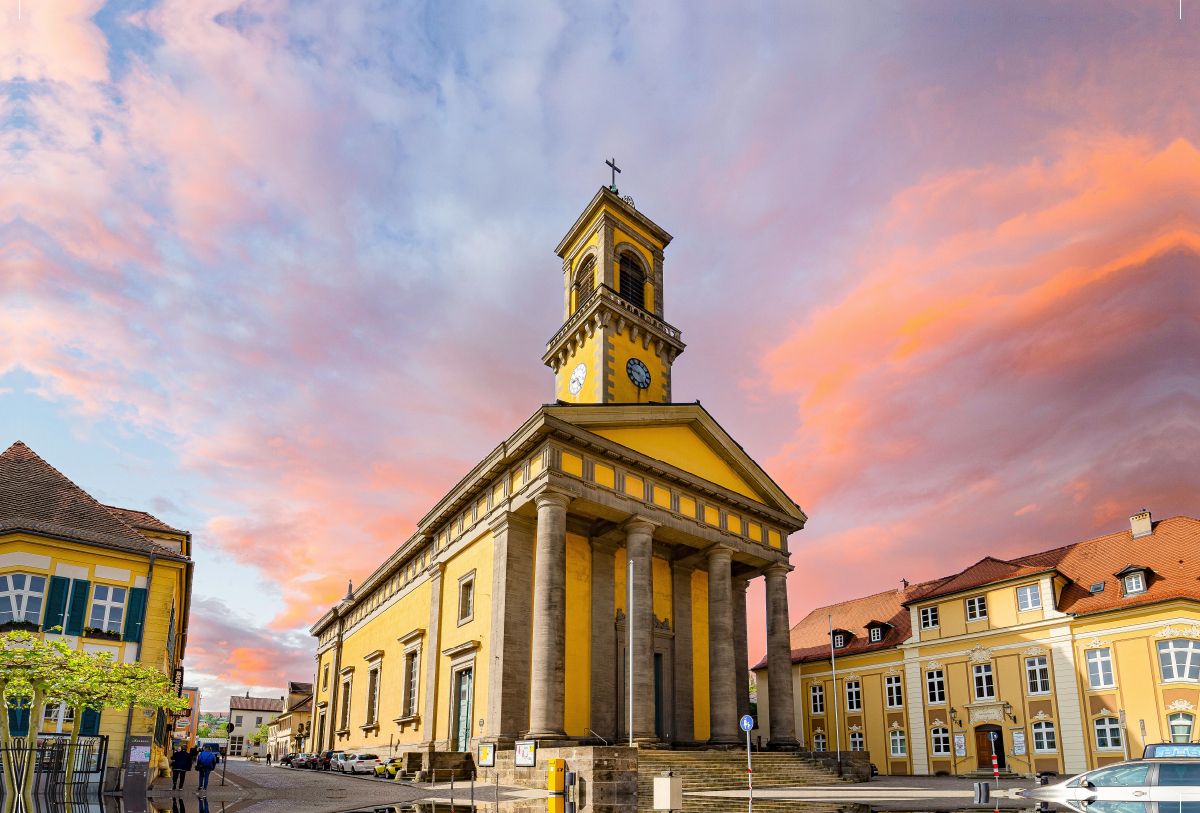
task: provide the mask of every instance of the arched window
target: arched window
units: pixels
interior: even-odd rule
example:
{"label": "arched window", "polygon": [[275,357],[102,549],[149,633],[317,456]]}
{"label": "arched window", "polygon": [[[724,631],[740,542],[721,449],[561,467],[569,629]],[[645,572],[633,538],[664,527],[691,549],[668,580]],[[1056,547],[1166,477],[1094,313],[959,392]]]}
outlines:
{"label": "arched window", "polygon": [[581,264],[576,272],[574,280],[575,296],[575,308],[579,307],[590,297],[594,290],[595,264],[593,257],[588,256]]}
{"label": "arched window", "polygon": [[1172,742],[1183,743],[1190,742],[1194,725],[1194,716],[1183,712],[1169,715],[1168,719],[1170,734]]}
{"label": "arched window", "polygon": [[1122,749],[1123,747],[1118,717],[1101,717],[1094,721],[1097,749]]}
{"label": "arched window", "polygon": [[951,751],[951,743],[949,729],[942,727],[931,729],[931,734],[932,752],[935,756],[940,755],[950,755]]}
{"label": "arched window", "polygon": [[1174,639],[1158,642],[1157,646],[1163,681],[1180,680],[1195,681],[1200,680],[1200,641],[1189,639]]}
{"label": "arched window", "polygon": [[639,309],[644,309],[644,292],[645,274],[639,261],[632,256],[628,251],[620,255],[619,268],[619,293],[621,297]]}

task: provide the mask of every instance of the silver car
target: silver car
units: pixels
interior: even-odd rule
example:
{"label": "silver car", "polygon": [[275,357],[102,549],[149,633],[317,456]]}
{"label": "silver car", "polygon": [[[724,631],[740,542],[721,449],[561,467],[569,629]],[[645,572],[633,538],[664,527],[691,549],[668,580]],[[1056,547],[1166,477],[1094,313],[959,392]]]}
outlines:
{"label": "silver car", "polygon": [[[1022,792],[1024,797],[1065,805],[1081,813],[1200,813],[1200,758],[1161,756],[1120,762],[1096,769],[1056,784],[1036,788]],[[1200,747],[1193,746],[1177,749],[1185,755],[1194,749],[1200,757]]]}

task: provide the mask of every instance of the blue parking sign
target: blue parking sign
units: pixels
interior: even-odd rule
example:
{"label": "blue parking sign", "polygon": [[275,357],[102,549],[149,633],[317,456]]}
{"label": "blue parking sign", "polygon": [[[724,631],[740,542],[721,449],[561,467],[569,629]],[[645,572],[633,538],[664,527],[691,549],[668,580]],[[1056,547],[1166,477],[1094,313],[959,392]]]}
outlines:
{"label": "blue parking sign", "polygon": [[740,726],[744,731],[749,732],[754,728],[754,720],[752,716],[748,715],[744,715],[740,720]]}

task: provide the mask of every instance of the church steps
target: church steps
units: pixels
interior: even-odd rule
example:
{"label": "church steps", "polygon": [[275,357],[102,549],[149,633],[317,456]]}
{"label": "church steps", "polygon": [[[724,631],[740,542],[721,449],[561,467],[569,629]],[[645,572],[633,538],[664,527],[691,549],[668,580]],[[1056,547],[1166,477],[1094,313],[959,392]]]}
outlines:
{"label": "church steps", "polygon": [[[746,753],[728,752],[688,752],[643,750],[638,754],[638,775],[639,797],[651,794],[653,778],[667,770],[683,777],[684,793],[718,790],[739,790],[747,787]],[[772,788],[839,784],[850,780],[837,777],[835,772],[796,754],[778,753],[760,753],[753,756],[755,787]]]}

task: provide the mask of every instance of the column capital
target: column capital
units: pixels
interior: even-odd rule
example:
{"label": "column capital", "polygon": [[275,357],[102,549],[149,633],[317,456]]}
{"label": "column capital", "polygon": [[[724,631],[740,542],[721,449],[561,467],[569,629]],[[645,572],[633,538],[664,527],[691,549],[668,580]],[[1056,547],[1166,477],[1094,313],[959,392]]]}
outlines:
{"label": "column capital", "polygon": [[572,492],[552,486],[547,486],[532,496],[535,504],[539,510],[545,505],[559,505],[564,508],[569,507],[570,502],[578,496]]}
{"label": "column capital", "polygon": [[794,566],[783,563],[773,563],[762,569],[765,577],[786,578],[787,574],[794,570]]}
{"label": "column capital", "polygon": [[510,527],[522,530],[532,534],[536,528],[536,518],[527,517],[507,511],[502,511],[487,517],[487,524],[493,533],[502,533],[507,531]]}
{"label": "column capital", "polygon": [[710,562],[717,560],[723,559],[728,561],[732,559],[732,555],[735,551],[735,548],[721,543],[717,543],[704,550],[704,554]]}
{"label": "column capital", "polygon": [[731,576],[731,584],[734,590],[738,591],[744,594],[747,591],[750,578],[745,576]]}
{"label": "column capital", "polygon": [[658,527],[660,527],[662,523],[640,514],[634,514],[621,525],[621,529],[628,535],[631,532],[643,532],[652,535],[654,530]]}

